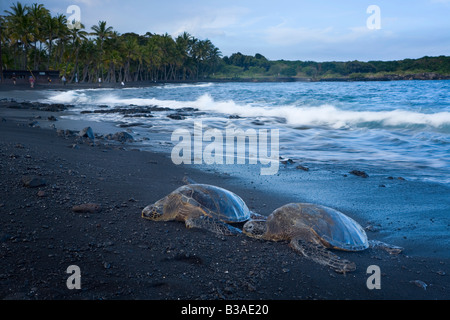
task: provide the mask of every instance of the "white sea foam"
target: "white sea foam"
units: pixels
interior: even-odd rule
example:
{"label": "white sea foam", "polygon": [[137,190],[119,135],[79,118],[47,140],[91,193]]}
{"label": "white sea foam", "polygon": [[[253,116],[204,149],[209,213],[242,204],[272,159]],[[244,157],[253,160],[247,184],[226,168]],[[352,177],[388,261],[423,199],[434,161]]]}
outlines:
{"label": "white sea foam", "polygon": [[286,105],[270,106],[253,103],[239,103],[232,100],[214,100],[210,94],[204,94],[194,101],[164,100],[153,98],[123,98],[112,92],[106,92],[94,96],[88,94],[83,90],[76,90],[59,93],[49,99],[53,102],[73,104],[90,105],[108,104],[114,106],[122,106],[131,105],[143,106],[154,105],[173,109],[194,108],[207,112],[238,115],[244,117],[284,118],[287,124],[293,126],[324,126],[337,129],[358,126],[366,124],[374,124],[378,126],[406,126],[423,125],[437,128],[450,125],[450,112],[424,113],[404,110],[380,111],[370,111],[344,110],[329,104],[318,106],[308,106]]}
{"label": "white sea foam", "polygon": [[189,84],[169,84],[162,86],[158,86],[155,88],[162,89],[170,89],[189,88],[201,88],[210,87],[214,85],[215,84],[210,82],[208,83]]}
{"label": "white sea foam", "polygon": [[49,101],[53,103],[73,104],[76,103],[86,103],[90,100],[87,95],[83,92],[76,90],[74,91],[66,91],[58,93],[48,98]]}

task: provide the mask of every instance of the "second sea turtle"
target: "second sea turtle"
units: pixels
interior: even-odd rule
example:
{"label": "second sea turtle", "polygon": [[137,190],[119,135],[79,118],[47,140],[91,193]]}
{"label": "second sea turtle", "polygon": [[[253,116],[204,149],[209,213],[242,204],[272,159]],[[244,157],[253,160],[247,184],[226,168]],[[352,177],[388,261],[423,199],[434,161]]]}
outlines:
{"label": "second sea turtle", "polygon": [[334,249],[348,251],[360,251],[371,247],[384,249],[393,255],[401,252],[402,248],[384,243],[376,240],[369,240],[364,230],[355,220],[336,210],[325,206],[307,203],[290,203],[275,210],[264,220],[250,220],[243,225],[243,233],[254,238],[276,241],[288,241],[293,249],[304,256],[320,264],[329,266],[337,272],[343,273],[356,270],[356,263],[340,258],[328,249]]}

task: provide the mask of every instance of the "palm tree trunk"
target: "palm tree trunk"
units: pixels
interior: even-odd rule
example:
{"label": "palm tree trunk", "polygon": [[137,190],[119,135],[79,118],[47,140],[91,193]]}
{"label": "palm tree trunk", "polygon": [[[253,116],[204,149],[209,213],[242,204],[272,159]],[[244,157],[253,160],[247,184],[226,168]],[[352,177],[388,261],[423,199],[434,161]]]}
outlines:
{"label": "palm tree trunk", "polygon": [[50,35],[49,42],[48,58],[47,63],[47,70],[50,70],[50,63],[52,52],[52,42],[53,40],[51,36]]}

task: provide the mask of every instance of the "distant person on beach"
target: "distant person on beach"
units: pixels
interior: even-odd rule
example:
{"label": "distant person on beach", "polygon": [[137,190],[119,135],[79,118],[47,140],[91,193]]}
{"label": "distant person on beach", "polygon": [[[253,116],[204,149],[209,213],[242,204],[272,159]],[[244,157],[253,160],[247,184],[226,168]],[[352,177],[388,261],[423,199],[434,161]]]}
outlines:
{"label": "distant person on beach", "polygon": [[102,80],[101,77],[98,78],[99,88],[101,85]]}
{"label": "distant person on beach", "polygon": [[34,88],[34,86],[35,80],[33,76],[30,76],[29,79],[30,87],[33,88]]}
{"label": "distant person on beach", "polygon": [[16,80],[17,80],[15,76],[13,74],[12,80],[14,85],[16,85]]}
{"label": "distant person on beach", "polygon": [[50,85],[52,81],[50,77],[48,77],[47,80]]}
{"label": "distant person on beach", "polygon": [[122,80],[121,85],[123,88],[125,85],[125,84]]}
{"label": "distant person on beach", "polygon": [[67,81],[64,75],[63,74],[62,79],[63,85],[66,85],[66,81]]}

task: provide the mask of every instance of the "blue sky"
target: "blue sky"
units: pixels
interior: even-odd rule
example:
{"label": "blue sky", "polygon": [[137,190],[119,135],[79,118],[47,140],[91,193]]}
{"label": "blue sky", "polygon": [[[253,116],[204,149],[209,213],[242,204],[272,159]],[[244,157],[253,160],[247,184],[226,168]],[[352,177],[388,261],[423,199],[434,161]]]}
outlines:
{"label": "blue sky", "polygon": [[[38,2],[43,4],[54,13],[65,13],[69,5],[79,5],[81,12],[81,21],[88,29],[100,20],[104,20],[120,33],[131,32],[142,34],[149,32],[161,34],[166,33],[175,36],[185,31],[201,39],[210,39],[221,51],[223,55],[229,55],[238,51],[252,55],[259,52],[269,59],[328,61],[369,60],[391,60],[409,58],[418,58],[424,56],[450,55],[450,0],[368,0],[351,0],[347,1],[327,0],[254,0],[228,1],[210,0],[80,0],[22,0],[27,4]],[[366,12],[369,5],[377,5],[380,10],[380,29],[369,29],[366,23],[371,14]],[[1,0],[3,9],[17,1]]]}

